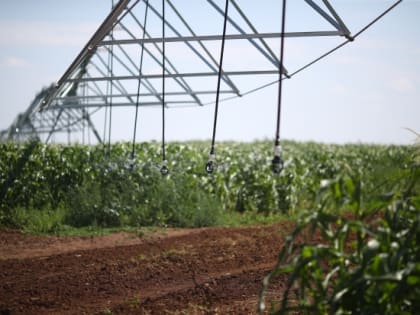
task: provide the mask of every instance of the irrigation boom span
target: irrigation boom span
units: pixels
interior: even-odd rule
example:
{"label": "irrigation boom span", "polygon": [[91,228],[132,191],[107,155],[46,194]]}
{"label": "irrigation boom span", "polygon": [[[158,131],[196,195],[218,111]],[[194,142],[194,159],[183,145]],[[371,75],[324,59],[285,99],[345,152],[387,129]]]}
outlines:
{"label": "irrigation boom span", "polygon": [[[227,17],[227,34],[221,36],[224,16],[223,1],[209,0],[194,1],[193,5],[187,0],[120,0],[113,6],[111,11],[62,76],[56,83],[38,94],[25,112],[20,114],[8,129],[0,132],[0,141],[15,141],[37,138],[48,142],[53,134],[60,133],[70,133],[83,133],[83,138],[93,136],[96,142],[105,142],[109,136],[113,107],[127,107],[158,106],[162,104],[166,107],[213,105],[217,90],[216,81],[219,73],[222,84],[218,94],[232,98],[242,96],[260,88],[243,87],[241,77],[260,76],[275,78],[281,73],[281,78],[291,77],[287,64],[280,70],[280,58],[278,54],[278,47],[281,38],[343,37],[345,42],[353,41],[352,34],[329,0],[309,0],[293,1],[319,20],[320,30],[311,28],[305,21],[296,22],[300,16],[287,17],[305,31],[280,31],[281,1],[268,1],[261,10],[266,11],[268,22],[260,28],[261,18],[254,13],[255,1],[228,0],[230,8]],[[240,55],[234,63],[219,65],[220,44],[222,39],[227,41],[231,48],[235,46],[254,55],[257,61],[254,65],[241,64]],[[102,137],[92,117],[105,116],[105,124]],[[164,75],[166,87],[164,94],[159,85]],[[230,54],[228,47],[225,54]]]}

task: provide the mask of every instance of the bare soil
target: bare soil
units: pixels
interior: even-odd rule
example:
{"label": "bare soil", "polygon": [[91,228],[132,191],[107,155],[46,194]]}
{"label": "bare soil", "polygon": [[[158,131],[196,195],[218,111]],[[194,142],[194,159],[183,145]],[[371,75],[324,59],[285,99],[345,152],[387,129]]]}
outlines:
{"label": "bare soil", "polygon": [[[264,276],[273,268],[278,253],[284,242],[284,238],[292,229],[292,223],[283,222],[275,225],[237,228],[213,228],[157,231],[145,236],[127,233],[118,233],[96,237],[52,237],[28,235],[15,231],[0,231],[0,314],[226,314],[256,314],[258,296]],[[280,278],[272,290],[273,294],[280,294],[285,281]]]}

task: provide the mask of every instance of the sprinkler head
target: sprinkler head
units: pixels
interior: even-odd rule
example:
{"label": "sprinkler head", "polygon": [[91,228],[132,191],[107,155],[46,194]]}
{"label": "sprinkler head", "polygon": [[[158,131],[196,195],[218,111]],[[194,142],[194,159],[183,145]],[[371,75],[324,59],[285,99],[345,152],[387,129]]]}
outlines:
{"label": "sprinkler head", "polygon": [[168,160],[164,159],[160,171],[162,175],[163,176],[167,176],[169,174],[169,170],[167,166],[167,161]]}
{"label": "sprinkler head", "polygon": [[208,161],[206,165],[206,171],[208,175],[210,175],[214,172],[215,168],[215,163],[214,165],[215,157],[213,149],[214,151],[213,147],[210,153]]}
{"label": "sprinkler head", "polygon": [[274,174],[280,174],[284,167],[284,163],[279,155],[275,155],[272,161],[272,170]]}
{"label": "sprinkler head", "polygon": [[160,173],[161,171],[162,176],[167,176],[169,174],[169,170],[167,166],[166,165],[162,165],[161,170],[160,168]]}
{"label": "sprinkler head", "polygon": [[129,158],[126,163],[126,167],[129,171],[133,171],[134,170],[135,162],[134,158]]}
{"label": "sprinkler head", "polygon": [[206,167],[206,171],[208,175],[211,175],[214,171],[214,162],[210,160],[210,161],[207,162]]}

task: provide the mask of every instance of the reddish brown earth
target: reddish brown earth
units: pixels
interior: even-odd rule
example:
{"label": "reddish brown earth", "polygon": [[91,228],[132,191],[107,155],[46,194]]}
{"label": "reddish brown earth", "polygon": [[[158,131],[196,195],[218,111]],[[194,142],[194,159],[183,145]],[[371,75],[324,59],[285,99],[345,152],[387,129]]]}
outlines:
{"label": "reddish brown earth", "polygon": [[[70,237],[64,238],[26,235],[15,231],[0,231],[0,314],[226,314],[256,314],[258,294],[264,277],[274,265],[285,236],[293,228],[289,222],[274,225],[239,228],[214,228],[179,230],[167,230],[140,237],[134,234],[120,233],[97,237]],[[270,294],[278,294],[284,285],[284,279],[275,284]]]}

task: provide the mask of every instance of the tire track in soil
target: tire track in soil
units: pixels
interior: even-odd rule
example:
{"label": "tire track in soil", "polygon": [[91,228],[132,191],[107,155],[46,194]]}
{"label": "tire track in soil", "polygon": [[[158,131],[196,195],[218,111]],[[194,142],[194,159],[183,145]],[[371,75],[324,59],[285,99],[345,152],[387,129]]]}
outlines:
{"label": "tire track in soil", "polygon": [[[91,248],[83,250],[75,250],[74,244],[69,244],[70,250],[64,246],[53,254],[41,257],[37,256],[17,259],[0,259],[0,314],[99,314],[109,310],[116,314],[255,314],[257,297],[263,278],[274,264],[277,255],[283,243],[283,236],[291,230],[292,224],[286,222],[280,224],[241,228],[212,228],[200,229],[190,232],[143,239],[135,245],[123,243],[117,246],[110,247],[102,242],[100,248]],[[22,235],[19,243],[31,248],[30,237]],[[0,245],[0,257],[8,256],[3,251]],[[275,287],[281,291],[282,281]],[[51,242],[46,238],[45,243],[46,248]]]}

